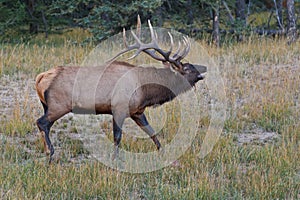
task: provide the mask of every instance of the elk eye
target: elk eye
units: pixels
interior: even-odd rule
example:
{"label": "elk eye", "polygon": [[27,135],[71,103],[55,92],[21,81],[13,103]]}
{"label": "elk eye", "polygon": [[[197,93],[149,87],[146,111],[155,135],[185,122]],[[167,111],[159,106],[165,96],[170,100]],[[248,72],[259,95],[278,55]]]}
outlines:
{"label": "elk eye", "polygon": [[183,69],[183,70],[188,72],[189,71],[190,71],[189,67],[187,66],[186,65]]}
{"label": "elk eye", "polygon": [[183,68],[184,72],[187,74],[192,73],[192,69],[189,67],[187,66]]}

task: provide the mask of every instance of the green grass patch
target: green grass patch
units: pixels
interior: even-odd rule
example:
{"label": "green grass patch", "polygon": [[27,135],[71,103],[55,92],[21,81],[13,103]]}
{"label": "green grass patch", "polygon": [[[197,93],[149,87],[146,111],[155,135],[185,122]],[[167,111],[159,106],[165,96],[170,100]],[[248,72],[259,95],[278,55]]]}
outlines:
{"label": "green grass patch", "polygon": [[271,103],[264,105],[262,109],[262,116],[256,120],[257,124],[264,128],[265,130],[274,132],[281,133],[284,127],[290,124],[292,124],[293,121],[292,116],[292,112],[289,107],[283,103],[284,104],[278,104]]}

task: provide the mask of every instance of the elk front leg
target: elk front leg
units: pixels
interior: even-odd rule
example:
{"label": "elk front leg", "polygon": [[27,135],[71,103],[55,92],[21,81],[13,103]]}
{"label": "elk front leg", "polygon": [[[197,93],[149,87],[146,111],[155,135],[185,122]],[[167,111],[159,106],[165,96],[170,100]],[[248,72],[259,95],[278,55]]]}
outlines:
{"label": "elk front leg", "polygon": [[138,114],[131,116],[131,117],[142,130],[148,134],[155,144],[158,150],[160,150],[161,146],[161,145],[155,134],[155,132],[154,130],[149,124],[143,112],[142,114]]}
{"label": "elk front leg", "polygon": [[122,126],[124,122],[125,118],[118,115],[115,115],[114,113],[113,118],[113,129],[114,141],[115,149],[113,157],[113,159],[117,158],[119,154],[119,146],[121,141],[122,135]]}
{"label": "elk front leg", "polygon": [[49,137],[50,129],[53,124],[53,122],[49,121],[46,116],[47,115],[43,115],[42,117],[37,120],[37,125],[39,129],[42,134],[42,136],[44,144],[45,149],[47,154],[50,154],[50,161],[48,162],[51,162],[53,154],[54,154],[54,149],[52,145]]}

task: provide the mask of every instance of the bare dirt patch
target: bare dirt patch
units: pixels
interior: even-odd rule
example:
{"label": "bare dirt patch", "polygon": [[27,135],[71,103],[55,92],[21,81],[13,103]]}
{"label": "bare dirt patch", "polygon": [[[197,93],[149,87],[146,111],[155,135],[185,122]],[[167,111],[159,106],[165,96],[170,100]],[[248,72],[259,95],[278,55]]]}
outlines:
{"label": "bare dirt patch", "polygon": [[[26,109],[23,104],[32,105],[39,101],[38,100],[34,87],[34,79],[29,79],[28,77],[24,76],[20,76],[16,77],[16,76],[3,75],[0,79],[0,122],[2,122],[7,119],[12,117],[14,113],[14,109],[18,106],[21,106],[21,110],[22,110]],[[31,111],[35,111],[37,110],[33,110]],[[38,109],[38,104],[37,107]]]}
{"label": "bare dirt patch", "polygon": [[237,135],[237,144],[239,145],[250,144],[263,145],[267,143],[270,143],[278,141],[280,139],[280,135],[278,133],[274,132],[270,132],[266,131],[259,127],[257,127],[254,123],[253,126],[249,129],[242,132]]}

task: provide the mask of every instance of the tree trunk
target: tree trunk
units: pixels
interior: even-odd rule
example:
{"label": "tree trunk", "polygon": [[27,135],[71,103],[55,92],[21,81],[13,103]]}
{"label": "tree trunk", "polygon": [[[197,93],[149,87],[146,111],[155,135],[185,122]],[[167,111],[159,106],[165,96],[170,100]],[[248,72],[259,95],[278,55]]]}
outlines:
{"label": "tree trunk", "polygon": [[295,8],[294,0],[287,0],[287,6],[288,22],[288,32],[287,30],[288,43],[290,44],[296,41],[297,34],[296,25]]}
{"label": "tree trunk", "polygon": [[277,0],[277,4],[278,14],[278,19],[279,23],[278,21],[279,24],[278,24],[280,28],[282,27],[280,27],[280,23],[282,26],[283,24],[283,11],[282,13],[283,5],[283,0]]}
{"label": "tree trunk", "polygon": [[156,24],[157,27],[162,27],[163,25],[163,21],[164,23],[163,18],[163,9],[162,5],[158,7],[155,12]]}
{"label": "tree trunk", "polygon": [[236,0],[236,17],[237,19],[242,21],[245,26],[246,24],[246,4],[245,0]]}
{"label": "tree trunk", "polygon": [[38,32],[39,27],[37,23],[33,22],[30,22],[29,25],[29,33],[32,34],[37,34]]}
{"label": "tree trunk", "polygon": [[228,14],[228,17],[231,24],[233,25],[235,20],[234,19],[233,15],[232,15],[230,10],[225,0],[222,1],[225,8]]}
{"label": "tree trunk", "polygon": [[37,20],[37,18],[35,16],[35,9],[36,3],[35,5],[35,0],[26,0],[23,2],[25,2],[27,10],[27,12],[29,15],[31,19],[30,18],[29,27],[29,32],[30,34],[34,34],[38,33],[38,30],[39,26]]}
{"label": "tree trunk", "polygon": [[[244,29],[246,25],[246,4],[245,0],[236,0],[236,19],[241,22],[240,27],[241,25],[243,30]],[[243,41],[244,39],[243,34],[241,33],[239,33],[237,37],[238,42],[239,41]]]}
{"label": "tree trunk", "polygon": [[275,9],[276,13],[277,24],[279,28],[279,29],[284,30],[283,19],[282,14],[283,0],[273,0],[274,2]]}
{"label": "tree trunk", "polygon": [[219,6],[215,7],[217,8],[213,8],[213,32],[212,34],[213,42],[215,45],[215,46],[219,47],[220,45],[220,38],[219,21]]}
{"label": "tree trunk", "polygon": [[188,25],[193,24],[193,20],[194,20],[193,16],[192,1],[193,0],[188,0],[187,3],[187,23]]}
{"label": "tree trunk", "polygon": [[48,38],[48,23],[45,16],[43,9],[41,12],[42,16],[43,24],[44,22],[45,34],[45,38]]}

